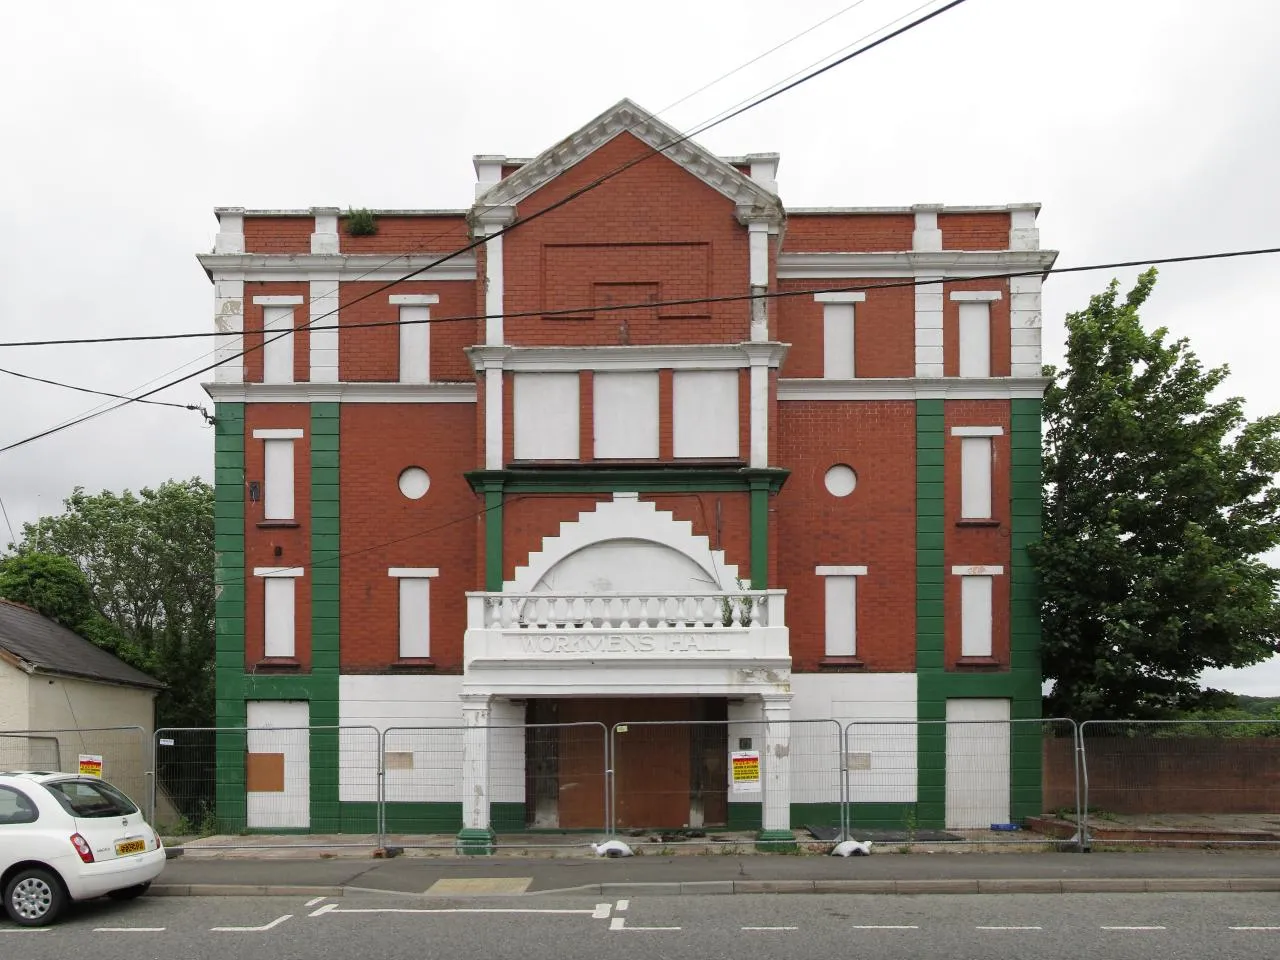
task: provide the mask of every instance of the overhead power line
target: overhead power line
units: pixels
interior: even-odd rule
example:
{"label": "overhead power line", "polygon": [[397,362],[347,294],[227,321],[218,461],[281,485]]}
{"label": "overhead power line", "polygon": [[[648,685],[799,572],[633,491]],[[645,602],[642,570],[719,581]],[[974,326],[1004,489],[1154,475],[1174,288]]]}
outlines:
{"label": "overhead power line", "polygon": [[128,401],[200,412],[208,418],[208,414],[202,406],[194,404],[184,404],[164,401],[145,399],[136,399],[125,395],[76,385],[23,373],[5,368],[0,368],[0,373],[13,377],[79,392]]}
{"label": "overhead power line", "polygon": [[[668,143],[646,151],[612,171],[586,184],[547,206],[509,224],[395,280],[382,285],[350,302],[348,306],[374,296],[474,249],[570,203],[628,169],[776,97],[909,31],[962,4],[967,0],[951,0],[951,2],[856,50],[726,115],[678,136]],[[86,422],[163,391],[246,355],[252,350],[244,349],[202,368],[97,412],[56,426],[1,447],[1,454]],[[297,329],[306,329],[310,322],[327,318],[335,313],[336,308],[292,330],[285,330],[251,348],[257,350]]]}
{"label": "overhead power line", "polygon": [[[356,330],[426,324],[430,325],[460,322],[476,322],[491,319],[518,319],[583,315],[600,311],[614,312],[679,306],[793,298],[821,293],[858,292],[931,285],[940,282],[994,281],[1036,276],[1043,276],[1269,255],[1280,253],[1280,246],[1176,256],[1118,261],[1063,267],[1039,268],[950,277],[940,281],[934,278],[914,278],[848,285],[824,285],[801,288],[658,300],[646,300],[620,304],[593,304],[562,308],[431,317],[424,319],[399,319],[351,324],[318,324],[301,326],[289,331]],[[189,338],[223,336],[228,334],[204,331],[189,333],[34,341],[0,342],[0,347],[26,347],[134,342],[140,340]],[[234,335],[265,336],[264,330],[233,330]],[[255,346],[243,352],[253,352]]]}

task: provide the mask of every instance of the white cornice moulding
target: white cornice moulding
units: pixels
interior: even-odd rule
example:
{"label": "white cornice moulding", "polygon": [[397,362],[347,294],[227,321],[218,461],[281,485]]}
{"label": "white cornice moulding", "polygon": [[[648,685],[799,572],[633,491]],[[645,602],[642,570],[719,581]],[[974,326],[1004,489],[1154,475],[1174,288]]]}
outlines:
{"label": "white cornice moulding", "polygon": [[956,426],[951,428],[950,432],[952,436],[965,437],[991,437],[1004,435],[1002,426]]}
{"label": "white cornice moulding", "polygon": [[1003,575],[1005,569],[1001,566],[985,566],[978,565],[974,566],[954,566],[950,569],[952,574],[958,576],[996,576]]}
{"label": "white cornice moulding", "polygon": [[304,576],[304,568],[300,567],[287,568],[285,567],[255,567],[253,571],[254,576],[266,578],[299,578]]}
{"label": "white cornice moulding", "polygon": [[268,403],[350,402],[359,403],[475,403],[477,394],[475,383],[444,383],[404,384],[388,382],[369,383],[365,382],[268,384],[216,382],[202,384],[205,390],[215,402]]}
{"label": "white cornice moulding", "polygon": [[304,438],[304,429],[255,429],[252,433],[253,438],[266,440],[273,439],[289,439],[291,440]]}
{"label": "white cornice moulding", "polygon": [[300,295],[267,295],[263,296],[255,296],[252,298],[254,305],[269,306],[291,306],[300,305],[305,302],[305,298]]}
{"label": "white cornice moulding", "polygon": [[928,252],[871,252],[867,253],[823,252],[789,252],[778,255],[776,274],[778,279],[813,279],[913,277],[917,275],[934,275],[959,279],[1018,272],[1028,272],[1037,276],[1052,267],[1058,251],[1046,250],[1024,251],[963,251],[945,250]]}
{"label": "white cornice moulding", "polygon": [[860,292],[850,291],[848,292],[840,292],[818,293],[814,295],[814,301],[821,303],[857,303],[864,302],[866,298],[866,292]]}
{"label": "white cornice moulding", "polygon": [[248,280],[269,282],[304,281],[335,278],[347,282],[358,280],[381,281],[397,279],[415,272],[414,281],[474,280],[476,276],[475,254],[458,255],[437,266],[431,266],[449,254],[414,254],[389,261],[386,255],[294,254],[249,254],[202,254],[196,258],[214,280]]}
{"label": "white cornice moulding", "polygon": [[1040,399],[1050,380],[1043,377],[1012,378],[875,378],[847,380],[809,379],[779,379],[777,395],[779,401],[854,401],[944,399]]}
{"label": "white cornice moulding", "polygon": [[628,346],[540,347],[491,346],[467,348],[466,352],[476,370],[496,367],[517,372],[572,372],[584,370],[617,371],[651,371],[661,369],[738,369],[756,364],[777,367],[783,362],[790,344],[775,342],[745,342],[738,344],[708,344]]}
{"label": "white cornice moulding", "polygon": [[429,306],[439,304],[440,296],[436,294],[393,294],[388,297],[389,304],[400,306]]}
{"label": "white cornice moulding", "polygon": [[1002,293],[999,291],[951,291],[949,295],[949,299],[954,302],[992,302],[1002,299]]}
{"label": "white cornice moulding", "polygon": [[817,566],[814,573],[819,576],[866,576],[868,568],[865,566]]}
{"label": "white cornice moulding", "polygon": [[388,568],[388,576],[394,578],[418,579],[438,577],[439,572],[438,568]]}

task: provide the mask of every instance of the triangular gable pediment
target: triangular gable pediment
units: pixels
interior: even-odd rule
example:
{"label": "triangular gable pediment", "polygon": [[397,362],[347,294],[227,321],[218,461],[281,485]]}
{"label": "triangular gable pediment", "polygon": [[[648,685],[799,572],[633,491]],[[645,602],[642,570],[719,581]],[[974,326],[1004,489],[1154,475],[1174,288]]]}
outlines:
{"label": "triangular gable pediment", "polygon": [[568,170],[622,133],[629,133],[653,149],[658,150],[686,171],[735,203],[743,213],[778,220],[782,218],[782,205],[778,197],[726,162],[690,139],[677,141],[683,134],[627,99],[623,99],[577,131],[557,143],[490,188],[477,199],[474,209],[512,206]]}

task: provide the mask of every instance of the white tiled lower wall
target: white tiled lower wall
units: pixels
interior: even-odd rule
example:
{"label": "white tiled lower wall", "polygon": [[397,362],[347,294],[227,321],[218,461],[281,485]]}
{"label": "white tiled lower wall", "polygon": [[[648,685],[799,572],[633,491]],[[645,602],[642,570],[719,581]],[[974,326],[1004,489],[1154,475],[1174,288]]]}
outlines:
{"label": "white tiled lower wall", "polygon": [[[388,756],[385,790],[389,802],[460,802],[462,754],[461,676],[431,676],[341,675],[339,716],[342,727],[371,727],[384,734]],[[376,742],[369,731],[350,729],[343,732],[340,765],[340,800],[345,801],[374,801],[377,796],[377,751],[368,748]],[[521,729],[494,730],[490,738],[491,770],[489,793],[492,802],[521,802],[524,798],[524,737]],[[490,725],[516,729],[524,722],[524,705],[496,699],[490,707]]]}

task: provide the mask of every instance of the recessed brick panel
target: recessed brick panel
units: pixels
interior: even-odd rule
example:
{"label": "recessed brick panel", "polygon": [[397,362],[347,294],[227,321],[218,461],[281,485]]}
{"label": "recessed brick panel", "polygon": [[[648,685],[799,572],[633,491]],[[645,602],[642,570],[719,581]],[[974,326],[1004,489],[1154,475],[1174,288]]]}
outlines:
{"label": "recessed brick panel", "polygon": [[[915,290],[907,285],[874,289],[887,281],[870,279],[827,280],[781,280],[778,285],[782,291],[833,288],[868,287],[865,301],[855,304],[854,336],[855,374],[858,378],[897,377],[914,377],[915,352],[914,331]],[[791,345],[782,368],[784,378],[819,378],[823,376],[824,358],[824,304],[816,301],[812,293],[780,298],[776,303],[779,340]]]}
{"label": "recessed brick panel", "polygon": [[899,214],[792,214],[788,216],[783,252],[878,252],[911,250],[914,227],[914,213]]}
{"label": "recessed brick panel", "polygon": [[1008,212],[979,213],[939,213],[938,218],[939,228],[942,232],[943,250],[1008,250],[1011,225],[1011,218]]}

